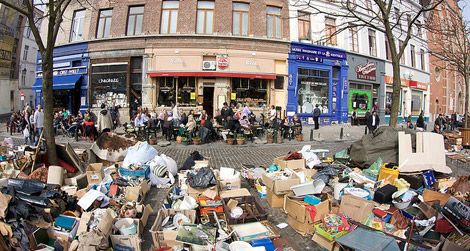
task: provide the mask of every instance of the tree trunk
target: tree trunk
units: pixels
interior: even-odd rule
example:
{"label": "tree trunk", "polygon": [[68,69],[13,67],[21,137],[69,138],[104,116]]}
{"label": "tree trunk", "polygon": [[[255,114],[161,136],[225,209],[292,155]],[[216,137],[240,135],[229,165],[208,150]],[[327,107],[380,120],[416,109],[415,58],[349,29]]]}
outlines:
{"label": "tree trunk", "polygon": [[53,110],[54,106],[53,97],[53,87],[52,89],[53,81],[53,57],[52,48],[50,53],[45,53],[45,55],[42,55],[43,86],[42,87],[44,107],[44,137],[46,141],[47,151],[48,157],[48,161],[50,165],[58,165],[58,160],[56,152],[55,137],[53,126]]}
{"label": "tree trunk", "polygon": [[400,65],[399,60],[394,60],[395,62],[392,61],[393,71],[393,83],[392,104],[392,108],[390,113],[390,117],[389,126],[394,127],[396,127],[398,120],[398,116],[400,104],[400,98],[401,82],[400,75],[401,77],[400,70]]}
{"label": "tree trunk", "polygon": [[465,103],[465,128],[469,128],[470,122],[469,124],[469,119],[470,113],[469,115],[470,109],[470,104],[469,100],[470,94],[470,82],[469,84],[470,79],[468,75],[469,74],[464,74],[464,79],[466,88]]}

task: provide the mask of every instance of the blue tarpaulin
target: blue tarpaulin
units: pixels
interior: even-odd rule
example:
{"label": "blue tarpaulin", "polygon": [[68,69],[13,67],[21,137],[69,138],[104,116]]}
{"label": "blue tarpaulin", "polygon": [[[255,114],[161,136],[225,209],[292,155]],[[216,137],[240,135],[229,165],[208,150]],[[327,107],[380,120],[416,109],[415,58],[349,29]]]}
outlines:
{"label": "blue tarpaulin", "polygon": [[[76,83],[80,80],[82,76],[80,75],[69,75],[67,76],[54,76],[53,79],[53,90],[55,90],[74,89],[76,85]],[[42,79],[38,78],[35,82],[32,87],[33,90],[42,90]]]}

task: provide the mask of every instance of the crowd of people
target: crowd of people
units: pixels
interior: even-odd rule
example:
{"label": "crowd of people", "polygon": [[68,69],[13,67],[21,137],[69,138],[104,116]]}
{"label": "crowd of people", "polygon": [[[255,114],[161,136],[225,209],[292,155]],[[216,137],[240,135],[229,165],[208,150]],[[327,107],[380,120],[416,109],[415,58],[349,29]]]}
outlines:
{"label": "crowd of people", "polygon": [[44,126],[44,112],[41,106],[39,104],[36,110],[32,109],[28,104],[23,110],[17,112],[13,112],[7,124],[7,129],[10,133],[11,136],[15,133],[22,133],[26,144],[37,144],[42,133]]}

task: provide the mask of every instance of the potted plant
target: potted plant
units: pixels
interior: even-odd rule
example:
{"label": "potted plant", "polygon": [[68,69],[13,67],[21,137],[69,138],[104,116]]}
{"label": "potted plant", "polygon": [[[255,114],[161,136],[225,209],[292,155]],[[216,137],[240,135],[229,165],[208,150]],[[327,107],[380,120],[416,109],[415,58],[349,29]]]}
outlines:
{"label": "potted plant", "polygon": [[234,143],[234,138],[232,136],[228,135],[227,138],[226,143],[229,145],[233,145]]}
{"label": "potted plant", "polygon": [[157,138],[155,136],[151,136],[148,141],[149,144],[152,145],[156,145],[157,143]]}
{"label": "potted plant", "polygon": [[176,137],[176,143],[181,144],[182,143],[182,139],[183,137],[179,135]]}
{"label": "potted plant", "polygon": [[188,138],[186,137],[182,137],[181,139],[181,143],[184,145],[188,145],[189,141],[188,143]]}
{"label": "potted plant", "polygon": [[201,138],[197,136],[195,137],[193,137],[192,140],[193,144],[196,145],[200,145],[201,143]]}
{"label": "potted plant", "polygon": [[246,140],[244,136],[238,136],[237,139],[237,145],[241,145],[245,144],[245,142]]}
{"label": "potted plant", "polygon": [[295,137],[296,140],[300,142],[303,141],[303,135],[301,132],[299,135],[298,133]]}

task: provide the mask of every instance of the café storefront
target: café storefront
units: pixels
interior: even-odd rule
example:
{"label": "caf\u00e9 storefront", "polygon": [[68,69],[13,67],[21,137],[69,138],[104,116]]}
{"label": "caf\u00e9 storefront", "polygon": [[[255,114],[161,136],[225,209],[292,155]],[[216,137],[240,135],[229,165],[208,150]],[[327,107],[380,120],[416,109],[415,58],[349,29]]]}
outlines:
{"label": "caf\u00e9 storefront", "polygon": [[241,107],[247,105],[256,114],[269,111],[269,105],[285,106],[284,80],[287,73],[286,58],[288,54],[255,51],[225,50],[214,49],[210,50],[196,49],[151,49],[145,51],[155,56],[149,58],[147,75],[150,83],[149,106],[159,109],[170,109],[175,104],[186,112],[190,110],[205,110],[211,117],[217,109],[221,109],[225,102],[235,104]]}

